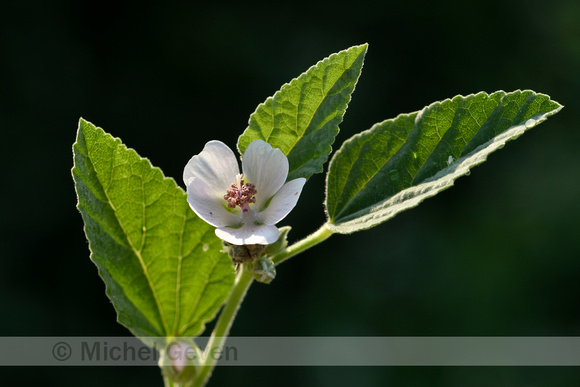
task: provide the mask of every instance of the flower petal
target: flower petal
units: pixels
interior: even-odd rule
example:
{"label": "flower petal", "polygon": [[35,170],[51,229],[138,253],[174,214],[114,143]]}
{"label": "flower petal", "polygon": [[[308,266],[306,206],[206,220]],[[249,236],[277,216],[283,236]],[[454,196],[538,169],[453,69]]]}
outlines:
{"label": "flower petal", "polygon": [[277,223],[285,217],[295,206],[298,200],[306,180],[305,178],[297,178],[283,185],[281,189],[277,192],[270,202],[267,208],[257,214],[256,217],[258,221],[264,224],[273,225]]}
{"label": "flower petal", "polygon": [[215,192],[203,180],[193,177],[187,187],[187,201],[194,212],[202,219],[208,223],[216,227],[229,226],[238,226],[242,221],[241,214],[236,214],[229,211],[225,208],[225,201],[223,197],[217,196]]}
{"label": "flower petal", "polygon": [[216,235],[221,239],[231,244],[237,245],[256,244],[267,245],[273,243],[278,239],[279,233],[277,227],[270,225],[258,225],[253,222],[247,222],[241,228],[220,227],[215,230]]}
{"label": "flower petal", "polygon": [[255,185],[257,193],[255,206],[258,211],[262,209],[264,204],[280,189],[286,180],[289,168],[287,157],[279,149],[275,149],[269,144],[261,140],[255,140],[249,144],[243,156],[242,163],[242,167],[245,180]]}
{"label": "flower petal", "polygon": [[183,178],[186,186],[190,184],[193,178],[201,180],[218,195],[225,195],[226,189],[230,188],[231,184],[236,182],[236,175],[240,173],[236,157],[232,150],[226,145],[219,141],[210,141],[204,147],[201,153],[192,157],[187,164],[184,170]]}

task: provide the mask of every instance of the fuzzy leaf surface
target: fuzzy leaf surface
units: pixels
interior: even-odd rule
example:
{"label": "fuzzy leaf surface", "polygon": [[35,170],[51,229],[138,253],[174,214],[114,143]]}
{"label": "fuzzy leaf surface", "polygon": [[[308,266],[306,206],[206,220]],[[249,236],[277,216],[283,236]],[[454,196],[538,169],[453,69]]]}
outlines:
{"label": "fuzzy leaf surface", "polygon": [[322,172],[323,166],[332,150],[331,146],[334,141],[362,68],[367,47],[365,43],[334,54],[313,66],[297,78],[286,84],[277,92],[257,107],[256,111],[250,116],[249,125],[238,140],[238,149],[242,155],[250,143],[258,138],[278,148],[289,158],[289,180],[301,177],[309,178],[313,174]]}
{"label": "fuzzy leaf surface", "polygon": [[527,90],[519,91],[509,93],[499,91],[489,95],[483,92],[467,96],[460,96],[434,103],[420,111],[399,116],[376,124],[370,129],[354,136],[346,141],[331,161],[327,178],[326,210],[329,221],[327,225],[330,230],[339,233],[349,233],[373,227],[391,218],[400,212],[418,205],[422,201],[453,185],[456,179],[469,173],[471,168],[485,161],[489,154],[503,147],[507,141],[514,139],[559,111],[563,107],[546,95]]}
{"label": "fuzzy leaf surface", "polygon": [[227,255],[220,253],[221,243],[214,233],[214,228],[198,218],[188,206],[186,195],[173,179],[164,177],[160,169],[153,167],[147,159],[142,158],[133,150],[126,147],[123,143],[87,121],[80,119],[76,142],[73,147],[74,165],[72,172],[78,198],[78,208],[82,215],[93,261],[106,285],[106,292],[117,312],[118,321],[140,337],[195,336],[202,332],[206,322],[212,320],[228,295],[234,280],[232,265]]}

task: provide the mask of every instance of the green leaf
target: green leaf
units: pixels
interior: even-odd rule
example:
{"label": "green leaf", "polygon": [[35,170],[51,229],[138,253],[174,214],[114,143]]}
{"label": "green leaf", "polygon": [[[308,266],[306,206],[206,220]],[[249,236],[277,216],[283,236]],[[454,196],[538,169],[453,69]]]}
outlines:
{"label": "green leaf", "polygon": [[329,220],[328,228],[333,232],[350,233],[375,226],[391,218],[400,212],[418,205],[422,201],[453,185],[454,181],[461,176],[468,174],[472,167],[485,161],[490,153],[504,146],[507,141],[514,139],[560,110],[562,106],[545,95],[529,91],[518,91],[510,93],[499,91],[489,95],[483,92],[465,97],[459,96],[432,104],[421,111],[402,115],[382,122],[346,141],[331,161],[327,178],[326,210]]}
{"label": "green leaf", "polygon": [[297,78],[286,84],[271,97],[257,107],[256,111],[250,116],[249,126],[240,137],[238,141],[238,149],[242,155],[250,143],[257,139],[264,140],[287,155],[289,162],[289,180],[301,177],[309,178],[312,174],[322,172],[322,167],[331,151],[331,146],[339,130],[339,127],[362,68],[367,45],[358,45],[335,54],[319,62]]}
{"label": "green leaf", "polygon": [[117,311],[118,321],[139,337],[156,336],[195,336],[203,331],[205,323],[213,318],[228,295],[234,281],[233,266],[227,255],[220,253],[221,242],[214,234],[214,228],[198,218],[188,206],[186,195],[173,179],[164,177],[160,169],[154,167],[145,159],[102,130],[81,119],[79,124],[77,140],[73,147],[74,157],[73,173],[78,199],[78,208],[82,215],[91,252],[91,257],[106,285],[106,291]]}

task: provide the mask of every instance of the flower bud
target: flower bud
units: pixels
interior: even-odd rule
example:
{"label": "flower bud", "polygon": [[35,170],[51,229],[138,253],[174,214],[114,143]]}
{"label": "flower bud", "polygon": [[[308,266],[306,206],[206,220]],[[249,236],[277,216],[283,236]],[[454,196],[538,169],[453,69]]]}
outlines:
{"label": "flower bud", "polygon": [[255,260],[253,265],[252,270],[254,274],[254,278],[259,282],[268,284],[274,279],[276,275],[276,271],[275,266],[272,260],[268,257],[263,257]]}
{"label": "flower bud", "polygon": [[173,341],[164,349],[160,351],[159,365],[161,368],[163,373],[174,382],[179,383],[188,383],[193,380],[197,373],[201,355],[199,348],[194,343],[193,347],[189,344],[185,342]]}

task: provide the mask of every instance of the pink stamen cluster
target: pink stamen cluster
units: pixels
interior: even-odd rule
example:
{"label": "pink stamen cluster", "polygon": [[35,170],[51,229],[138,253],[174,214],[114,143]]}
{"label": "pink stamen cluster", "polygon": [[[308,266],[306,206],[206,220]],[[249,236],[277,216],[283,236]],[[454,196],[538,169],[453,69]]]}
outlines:
{"label": "pink stamen cluster", "polygon": [[238,205],[246,213],[249,209],[249,203],[255,203],[256,201],[255,195],[257,192],[254,184],[249,183],[245,184],[243,179],[239,179],[237,184],[232,184],[231,187],[226,190],[227,194],[223,197],[228,203],[228,207],[233,209]]}

